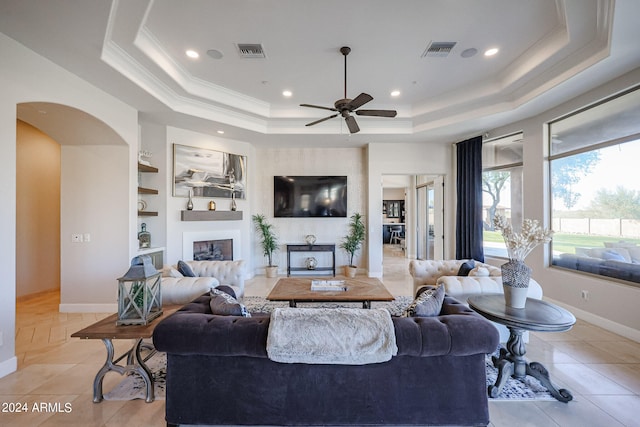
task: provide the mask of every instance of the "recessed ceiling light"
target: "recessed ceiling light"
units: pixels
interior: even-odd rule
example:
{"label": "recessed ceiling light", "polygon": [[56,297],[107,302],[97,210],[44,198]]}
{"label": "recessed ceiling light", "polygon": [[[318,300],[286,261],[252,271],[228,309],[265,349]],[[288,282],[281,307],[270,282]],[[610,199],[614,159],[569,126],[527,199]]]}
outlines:
{"label": "recessed ceiling light", "polygon": [[397,97],[400,96],[401,92],[398,90],[393,90],[390,95],[393,97]]}
{"label": "recessed ceiling light", "polygon": [[292,92],[289,90],[284,90],[282,93],[282,95],[286,97],[290,97],[292,96]]}
{"label": "recessed ceiling light", "polygon": [[485,56],[493,56],[497,54],[499,50],[498,48],[491,48],[487,50],[484,53]]}
{"label": "recessed ceiling light", "polygon": [[187,56],[194,59],[199,58],[199,53],[194,50],[187,50],[185,53]]}
{"label": "recessed ceiling light", "polygon": [[223,134],[226,132],[223,130],[217,130],[217,133],[219,134]]}

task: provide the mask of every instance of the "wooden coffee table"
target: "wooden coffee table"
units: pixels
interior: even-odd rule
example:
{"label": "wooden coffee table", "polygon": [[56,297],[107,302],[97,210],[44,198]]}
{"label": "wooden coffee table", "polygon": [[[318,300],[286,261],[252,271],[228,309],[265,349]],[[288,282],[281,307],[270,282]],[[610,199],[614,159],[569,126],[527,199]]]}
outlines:
{"label": "wooden coffee table", "polygon": [[[155,328],[161,320],[178,310],[182,306],[164,306],[162,315],[145,325],[116,325],[118,313],[111,315],[71,335],[73,337],[84,339],[101,339],[106,347],[107,355],[106,361],[96,375],[93,384],[93,403],[100,403],[103,399],[103,380],[105,375],[112,371],[117,372],[121,375],[135,373],[141,376],[145,384],[146,390],[146,403],[154,401],[154,380],[153,375],[145,363],[156,351],[151,344],[143,343],[144,339],[151,338]],[[113,343],[113,339],[127,339],[134,340],[134,344],[128,351],[116,358]],[[142,349],[150,350],[146,357],[142,356]],[[117,364],[126,357],[126,365]]]}
{"label": "wooden coffee table", "polygon": [[338,303],[347,302],[362,302],[364,308],[371,308],[371,301],[392,301],[395,299],[384,286],[380,280],[376,278],[349,278],[337,276],[332,280],[345,280],[346,291],[311,291],[311,280],[323,280],[327,279],[313,277],[303,278],[293,278],[289,277],[279,279],[276,284],[267,297],[267,300],[274,301],[289,301],[289,307],[296,307],[296,303],[307,302],[334,302]]}

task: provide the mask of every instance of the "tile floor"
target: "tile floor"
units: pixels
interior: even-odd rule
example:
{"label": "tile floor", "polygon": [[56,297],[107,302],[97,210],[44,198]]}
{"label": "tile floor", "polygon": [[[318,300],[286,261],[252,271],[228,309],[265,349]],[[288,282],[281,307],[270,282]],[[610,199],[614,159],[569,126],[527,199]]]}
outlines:
{"label": "tile floor", "polygon": [[[105,351],[101,341],[70,338],[72,333],[107,315],[58,313],[59,294],[55,292],[20,300],[17,307],[16,351],[19,367],[17,372],[0,379],[0,426],[114,426],[164,426],[164,401],[148,403],[141,401],[92,403],[92,382],[95,374],[104,361]],[[572,392],[574,400],[567,404],[556,402],[489,402],[491,427],[529,426],[597,427],[640,426],[640,344],[579,320],[572,330],[562,333],[532,333],[527,349],[527,358],[543,363],[548,369],[555,384]],[[386,247],[385,252],[383,281],[393,295],[410,295],[412,287],[406,260],[398,248]],[[246,282],[246,295],[265,296],[277,280],[260,276]],[[107,391],[122,378],[113,373],[106,376],[104,386]],[[117,350],[123,351],[128,342],[116,341]],[[28,412],[17,412],[15,404],[24,404]]]}

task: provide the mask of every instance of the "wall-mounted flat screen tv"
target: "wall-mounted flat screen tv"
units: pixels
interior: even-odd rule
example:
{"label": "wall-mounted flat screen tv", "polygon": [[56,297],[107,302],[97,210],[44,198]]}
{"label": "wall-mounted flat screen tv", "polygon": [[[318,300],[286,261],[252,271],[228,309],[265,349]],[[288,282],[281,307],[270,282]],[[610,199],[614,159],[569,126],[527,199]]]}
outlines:
{"label": "wall-mounted flat screen tv", "polygon": [[347,217],[347,176],[274,176],[274,217]]}

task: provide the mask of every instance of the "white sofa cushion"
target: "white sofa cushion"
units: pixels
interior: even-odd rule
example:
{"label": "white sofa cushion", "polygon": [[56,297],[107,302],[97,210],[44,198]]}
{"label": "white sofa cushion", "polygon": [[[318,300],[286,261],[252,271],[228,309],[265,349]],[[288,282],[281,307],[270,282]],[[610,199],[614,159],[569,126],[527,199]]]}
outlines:
{"label": "white sofa cushion", "polygon": [[217,279],[221,285],[227,285],[231,286],[236,294],[236,298],[241,302],[244,296],[245,276],[245,264],[244,260],[237,260],[233,261],[185,261],[191,268],[197,277],[213,277]]}

